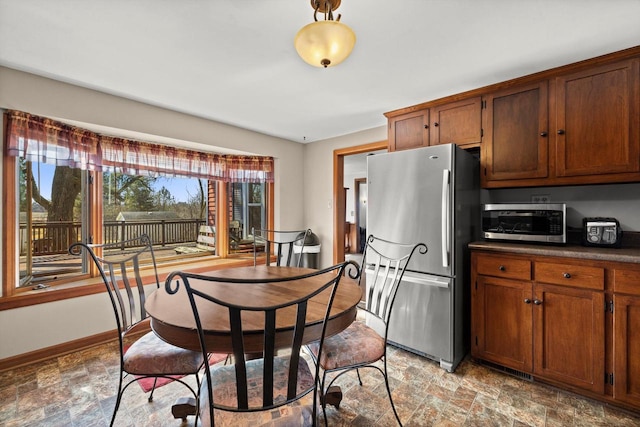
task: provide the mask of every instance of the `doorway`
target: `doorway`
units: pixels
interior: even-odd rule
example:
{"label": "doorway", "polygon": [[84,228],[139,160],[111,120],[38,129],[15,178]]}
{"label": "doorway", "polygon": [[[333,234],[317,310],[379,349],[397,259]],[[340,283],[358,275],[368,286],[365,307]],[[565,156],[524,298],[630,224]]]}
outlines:
{"label": "doorway", "polygon": [[364,248],[364,242],[366,238],[366,219],[367,197],[367,180],[365,176],[364,178],[358,178],[354,179],[354,204],[355,208],[354,223],[355,232],[354,235],[354,247],[352,252],[357,253],[362,253]]}
{"label": "doorway", "polygon": [[334,265],[345,260],[345,251],[346,215],[347,213],[345,183],[344,185],[345,175],[345,157],[352,155],[375,152],[376,151],[387,151],[388,145],[387,141],[374,142],[374,143],[334,150],[334,186],[333,190],[334,204],[334,215],[333,258]]}

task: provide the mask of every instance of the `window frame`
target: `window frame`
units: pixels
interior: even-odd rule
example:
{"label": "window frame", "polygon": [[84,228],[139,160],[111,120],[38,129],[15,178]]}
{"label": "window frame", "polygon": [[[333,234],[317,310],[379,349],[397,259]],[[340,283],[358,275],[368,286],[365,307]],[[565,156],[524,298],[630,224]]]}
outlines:
{"label": "window frame", "polygon": [[[242,197],[241,203],[242,209],[240,213],[240,220],[243,224],[243,233],[242,238],[245,239],[251,234],[252,227],[250,225],[250,208],[252,207],[261,206],[266,203],[266,183],[261,183],[259,184],[264,186],[262,191],[260,203],[250,202],[250,189],[252,185],[255,185],[259,183],[243,182],[239,183],[228,183],[232,188],[240,184]],[[265,227],[267,217],[267,210],[266,206],[264,211],[261,215],[260,222],[261,226],[255,228],[264,229],[268,227]],[[235,200],[233,200],[234,208],[235,210]],[[239,220],[233,214],[235,220]]]}
{"label": "window frame", "polygon": [[[0,298],[0,311],[105,292],[104,284],[98,275],[97,269],[92,263],[88,263],[88,271],[69,278],[63,279],[43,289],[34,289],[30,287],[18,288],[15,283],[19,280],[19,258],[15,255],[19,248],[19,212],[18,188],[19,174],[18,158],[2,154],[2,176],[3,230],[2,255],[3,266],[2,271],[2,294]],[[216,224],[216,255],[206,255],[199,257],[185,258],[158,264],[158,270],[177,265],[198,268],[198,264],[206,260],[217,259],[236,258],[237,256],[229,253],[228,247],[229,239],[229,215],[224,202],[228,199],[227,182],[213,179],[209,181],[216,185],[218,199],[215,206]],[[103,206],[102,195],[102,172],[87,171],[90,180],[89,189],[86,194],[88,199],[86,205],[93,207],[87,213],[87,225],[88,233],[96,242],[103,240],[102,219]],[[265,182],[266,198],[265,196],[267,223],[273,227],[274,200],[274,182]],[[153,283],[150,275],[148,283]],[[4,129],[6,133],[6,117]]]}

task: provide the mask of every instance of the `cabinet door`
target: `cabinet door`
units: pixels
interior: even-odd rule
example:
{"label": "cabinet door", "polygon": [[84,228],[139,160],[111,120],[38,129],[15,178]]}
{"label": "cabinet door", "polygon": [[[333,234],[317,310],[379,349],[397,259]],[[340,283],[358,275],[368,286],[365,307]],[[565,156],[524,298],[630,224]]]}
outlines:
{"label": "cabinet door", "polygon": [[[557,124],[556,135],[556,176],[563,177],[616,174],[640,171],[640,87],[639,59],[634,59],[590,69],[556,79]],[[600,177],[597,182],[606,182],[606,177]],[[609,179],[615,181],[615,176]]]}
{"label": "cabinet door", "polygon": [[548,176],[548,85],[546,81],[535,84],[502,91],[484,96],[483,101],[483,124],[484,134],[481,160],[482,162],[482,181],[519,180],[537,178],[544,178]]}
{"label": "cabinet door", "polygon": [[531,282],[510,280],[483,276],[477,276],[472,294],[472,356],[488,360],[521,371],[531,373],[533,356],[532,337],[532,299]]}
{"label": "cabinet door", "polygon": [[429,133],[428,129],[429,123],[429,109],[404,114],[396,117],[389,118],[389,151],[396,151],[427,146],[429,145]]}
{"label": "cabinet door", "polygon": [[430,145],[454,143],[460,146],[469,147],[480,145],[482,138],[481,109],[481,97],[477,97],[437,106],[430,109]]}
{"label": "cabinet door", "polygon": [[604,293],[594,291],[542,284],[535,284],[534,289],[533,311],[534,325],[534,374],[557,380],[567,384],[598,393],[604,393],[605,341],[605,324]]}
{"label": "cabinet door", "polygon": [[622,401],[640,407],[640,333],[640,296],[626,296],[614,295],[614,339],[613,343],[614,365],[614,399]]}

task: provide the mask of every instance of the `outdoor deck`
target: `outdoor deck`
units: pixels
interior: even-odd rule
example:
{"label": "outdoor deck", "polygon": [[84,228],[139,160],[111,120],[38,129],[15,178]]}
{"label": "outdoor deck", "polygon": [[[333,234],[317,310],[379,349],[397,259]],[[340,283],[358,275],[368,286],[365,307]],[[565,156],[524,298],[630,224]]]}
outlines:
{"label": "outdoor deck", "polygon": [[[20,224],[20,237],[21,247],[20,266],[21,278],[30,277],[22,286],[29,286],[59,279],[76,274],[81,270],[82,262],[81,258],[68,254],[67,249],[69,245],[82,239],[82,226],[81,222],[61,221],[31,223],[28,233],[27,224]],[[103,238],[104,242],[120,242],[146,233],[153,241],[155,258],[158,263],[176,260],[190,259],[215,254],[215,226],[205,225],[203,220],[194,219],[188,220],[170,220],[120,221],[104,222]],[[253,251],[253,239],[241,239],[238,230],[231,228],[229,253],[241,256],[240,254],[251,255]],[[123,242],[123,246],[118,251],[126,251],[135,249],[125,247]],[[28,275],[28,262],[32,267]],[[28,250],[31,260],[27,255]]]}

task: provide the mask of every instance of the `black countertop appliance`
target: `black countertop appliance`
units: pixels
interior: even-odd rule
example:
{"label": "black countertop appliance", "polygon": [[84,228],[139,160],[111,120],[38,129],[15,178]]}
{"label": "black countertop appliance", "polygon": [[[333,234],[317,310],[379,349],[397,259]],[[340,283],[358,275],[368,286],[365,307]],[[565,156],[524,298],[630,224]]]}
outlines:
{"label": "black countertop appliance", "polygon": [[586,246],[613,247],[620,247],[623,233],[618,220],[614,218],[594,217],[583,218],[583,244]]}

